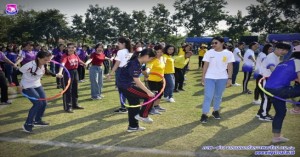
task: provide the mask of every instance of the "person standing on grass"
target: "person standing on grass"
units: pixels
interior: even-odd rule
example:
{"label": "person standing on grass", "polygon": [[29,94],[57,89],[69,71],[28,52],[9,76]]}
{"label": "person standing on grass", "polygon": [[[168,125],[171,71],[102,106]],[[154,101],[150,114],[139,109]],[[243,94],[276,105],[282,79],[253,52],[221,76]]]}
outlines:
{"label": "person standing on grass", "polygon": [[[291,48],[289,44],[283,43],[277,43],[275,47],[275,51],[272,53],[268,54],[266,58],[262,62],[260,70],[261,70],[260,74],[264,77],[266,77],[266,79],[262,81],[262,86],[264,87],[266,83],[267,81],[268,83],[268,78],[280,62],[280,57],[282,57],[287,54],[290,49]],[[262,121],[272,121],[273,119],[273,118],[269,113],[269,112],[271,108],[271,104],[270,97],[269,97],[265,94],[263,94],[262,100],[260,106],[260,108],[256,116],[257,117]]]}
{"label": "person standing on grass", "polygon": [[249,44],[249,49],[245,52],[243,60],[244,60],[244,64],[242,68],[243,72],[244,72],[243,87],[243,94],[252,94],[252,90],[251,92],[248,88],[248,83],[251,77],[253,70],[254,67],[256,62],[255,58],[255,54],[254,52],[259,48],[259,44],[257,42],[253,42]]}
{"label": "person standing on grass", "polygon": [[[38,52],[35,60],[29,62],[22,66],[19,70],[23,75],[21,80],[22,92],[30,97],[34,97],[35,98],[40,99],[46,98],[44,90],[41,83],[41,78],[45,73],[45,69],[44,65],[48,64],[50,62],[52,55],[50,52],[46,51],[41,51],[39,52]],[[23,126],[23,131],[30,133],[32,132],[32,128],[35,126],[47,126],[50,124],[41,120],[44,114],[47,105],[47,101],[45,100],[37,100],[29,99],[32,103],[33,105],[29,111],[27,119],[24,125]],[[58,75],[52,74],[52,76],[62,77],[62,75]]]}
{"label": "person standing on grass", "polygon": [[[81,50],[80,48],[77,52],[77,54],[81,61],[82,60],[84,63],[87,59],[87,55],[88,55],[87,51],[88,47],[87,45],[83,45]],[[85,67],[83,65],[79,64],[78,67],[77,71],[78,70],[79,81],[80,83],[85,82]]]}
{"label": "person standing on grass", "polygon": [[[110,60],[104,60],[103,64],[104,66],[104,75],[107,75],[109,72],[111,68],[110,67]],[[104,52],[104,53],[107,58],[111,58],[112,56],[112,52],[113,50],[111,45],[107,45],[107,48]]]}
{"label": "person standing on grass", "polygon": [[273,51],[273,48],[271,44],[266,44],[263,48],[262,52],[259,53],[256,60],[256,67],[254,72],[254,76],[256,80],[256,86],[254,92],[254,102],[253,100],[252,104],[259,105],[261,104],[261,100],[260,102],[259,97],[260,95],[262,99],[263,97],[263,93],[259,87],[258,84],[259,80],[263,77],[260,73],[261,73],[262,65],[263,60],[267,57],[267,55]]}
{"label": "person standing on grass", "polygon": [[[124,95],[128,101],[129,105],[140,105],[140,99],[144,99],[144,103],[148,101],[156,95],[150,91],[141,81],[139,77],[142,72],[142,65],[148,62],[156,56],[152,49],[145,49],[140,52],[135,52],[129,61],[128,64],[121,68],[120,69],[120,77],[117,84],[119,89]],[[129,132],[142,131],[146,128],[139,126],[138,121],[142,121],[146,123],[152,123],[153,121],[148,115],[150,110],[153,106],[153,102],[148,104],[141,107],[128,108],[128,115],[129,125],[127,131]]]}
{"label": "person standing on grass", "polygon": [[[8,91],[7,80],[5,76],[5,72],[4,74],[2,67],[0,65],[0,80],[1,96],[1,100],[0,104],[2,105],[6,105],[11,104],[11,102],[8,98]],[[0,62],[4,62],[11,65],[12,66],[14,67],[12,68],[17,68],[16,64],[15,64],[8,59],[1,50],[0,53]]]}
{"label": "person standing on grass", "polygon": [[233,53],[225,49],[224,42],[224,38],[220,37],[214,37],[211,44],[213,49],[210,50],[205,54],[203,59],[204,63],[202,79],[202,83],[204,86],[204,100],[202,106],[202,115],[200,121],[202,123],[207,123],[208,119],[207,113],[209,113],[211,104],[213,101],[214,110],[211,115],[216,119],[221,119],[219,112],[222,100],[222,96],[225,88],[231,86],[232,82],[232,73],[233,69],[232,64],[234,62],[234,58]]}
{"label": "person standing on grass", "polygon": [[175,84],[175,79],[174,75],[175,71],[174,65],[174,61],[173,57],[175,52],[175,47],[171,45],[167,45],[164,50],[164,54],[163,57],[164,57],[166,61],[164,73],[164,77],[166,81],[166,84],[164,92],[164,100],[168,101],[169,102],[174,103],[175,101],[173,97],[174,88]]}
{"label": "person standing on grass", "polygon": [[[53,57],[52,60],[57,61],[55,62],[61,63],[62,57],[64,53],[65,45],[63,44],[58,44],[60,45],[56,48],[58,49],[54,49],[52,55],[53,53]],[[60,78],[56,78],[57,88],[57,89],[62,88],[62,79]],[[58,73],[59,71],[60,66],[59,65],[55,65],[55,73]]]}
{"label": "person standing on grass", "polygon": [[186,52],[185,55],[178,56],[174,57],[174,62],[175,72],[174,77],[175,75],[175,81],[174,92],[185,91],[183,88],[184,76],[184,69],[187,64],[188,64],[193,53],[190,51],[188,52]]}
{"label": "person standing on grass", "polygon": [[[163,46],[161,45],[156,45],[154,48],[156,55],[156,57],[146,64],[146,73],[143,72],[143,73],[146,79],[147,77],[149,89],[152,91],[155,91],[160,92],[163,87],[163,79],[157,75],[151,74],[152,72],[157,73],[162,76],[164,76],[165,62],[165,60],[163,56]],[[163,94],[163,93],[157,98],[159,99],[155,100],[153,106],[150,111],[150,114],[154,115],[155,114],[160,114],[160,112],[165,112],[166,110],[166,109],[161,107],[160,104],[160,100]],[[151,56],[154,56],[154,54],[151,54]]]}
{"label": "person standing on grass", "polygon": [[91,85],[91,99],[94,100],[98,100],[103,98],[102,92],[103,82],[103,63],[104,61],[110,59],[106,57],[103,51],[104,50],[104,46],[102,44],[98,44],[94,47],[96,51],[90,55],[90,59],[85,63],[87,66],[90,62],[92,64],[89,70],[89,74]]}
{"label": "person standing on grass", "polygon": [[[68,52],[62,56],[62,59],[61,64],[66,67],[70,74],[71,83],[69,88],[67,90],[63,95],[63,106],[65,111],[69,113],[73,113],[73,109],[84,109],[83,107],[79,106],[78,101],[78,74],[77,67],[78,69],[78,64],[83,64],[85,67],[85,63],[82,61],[80,59],[75,53],[76,48],[74,43],[68,43],[67,46]],[[62,80],[63,85],[63,89],[65,89],[67,85],[68,81],[68,74],[65,72],[64,71],[63,78],[63,82]],[[57,74],[62,75],[63,71],[63,68],[61,67],[60,66],[59,73]]]}
{"label": "person standing on grass", "polygon": [[[16,83],[15,85],[13,75],[15,70],[16,72],[16,70],[13,66],[9,64],[5,64],[5,70],[6,68],[5,74],[9,83],[9,86],[14,87],[12,86],[16,86]],[[14,46],[11,44],[9,44],[6,49],[7,49],[6,57],[11,61],[11,62],[16,63],[17,57],[18,57],[17,53],[14,52]]]}
{"label": "person standing on grass", "polygon": [[[111,71],[107,76],[108,79],[111,79],[111,75],[115,73],[116,73],[115,75],[116,83],[118,83],[118,79],[122,77],[121,76],[119,70],[126,65],[128,61],[131,57],[133,53],[132,52],[132,47],[130,39],[124,37],[120,37],[118,40],[118,46],[119,50],[115,58],[115,62],[114,66]],[[124,105],[126,101],[126,99],[123,93],[118,88],[120,99],[120,101],[121,107],[113,112],[118,113],[127,113],[127,110],[125,106]],[[117,85],[118,87],[118,84]]]}
{"label": "person standing on grass", "polygon": [[243,50],[245,45],[245,43],[243,42],[239,42],[236,48],[235,48],[233,52],[235,60],[234,64],[233,62],[233,67],[232,82],[232,86],[240,86],[240,84],[236,83],[236,79],[240,68],[240,62],[243,61],[243,56],[242,58],[241,50]]}
{"label": "person standing on grass", "polygon": [[207,51],[207,49],[205,48],[207,48],[205,44],[202,44],[198,52],[199,53],[198,62],[198,69],[203,68],[204,62],[202,61],[204,56]]}
{"label": "person standing on grass", "polygon": [[30,41],[26,43],[22,46],[24,46],[24,50],[22,51],[21,52],[21,53],[18,60],[16,62],[17,65],[21,63],[21,66],[24,65],[29,62],[35,60],[37,52],[35,51],[33,51],[33,42]]}
{"label": "person standing on grass", "polygon": [[[300,45],[293,48],[293,53],[290,60],[278,64],[268,79],[268,80],[265,85],[265,89],[272,94],[276,96],[280,97],[284,99],[299,97],[300,95],[300,85],[298,84],[291,86],[291,82],[295,81],[296,80],[299,84],[300,80]],[[272,96],[271,101],[273,104],[275,111],[275,115],[272,124],[272,130],[273,134],[272,143],[277,143],[286,142],[290,140],[282,136],[281,131],[284,119],[287,111],[286,102],[273,97]],[[295,105],[299,108],[300,106],[300,105]]]}

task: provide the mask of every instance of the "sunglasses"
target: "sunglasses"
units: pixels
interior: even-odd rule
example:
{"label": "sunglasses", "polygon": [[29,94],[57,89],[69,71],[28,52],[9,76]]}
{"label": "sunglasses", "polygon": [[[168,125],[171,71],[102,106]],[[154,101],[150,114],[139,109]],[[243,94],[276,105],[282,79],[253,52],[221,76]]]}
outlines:
{"label": "sunglasses", "polygon": [[218,42],[213,42],[210,44],[214,45],[218,44]]}

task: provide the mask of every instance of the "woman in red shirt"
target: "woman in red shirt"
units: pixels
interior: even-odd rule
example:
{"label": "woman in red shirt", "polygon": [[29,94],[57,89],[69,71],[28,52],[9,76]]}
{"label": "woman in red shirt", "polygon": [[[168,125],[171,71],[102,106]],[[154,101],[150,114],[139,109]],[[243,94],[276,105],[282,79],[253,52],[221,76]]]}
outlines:
{"label": "woman in red shirt", "polygon": [[[62,60],[61,64],[66,67],[70,74],[71,81],[71,85],[63,95],[63,100],[64,110],[69,113],[73,113],[73,109],[84,109],[84,108],[78,105],[78,78],[79,80],[78,74],[77,67],[78,69],[78,64],[81,64],[85,66],[85,63],[82,61],[80,59],[75,53],[76,48],[74,43],[68,43],[67,46],[68,52],[62,56]],[[64,73],[63,75],[63,79],[62,84],[63,82],[63,88],[65,89],[66,86],[68,81],[68,77],[67,73]],[[58,75],[62,76],[62,73],[63,69],[64,68],[60,67]]]}
{"label": "woman in red shirt", "polygon": [[90,55],[90,59],[86,62],[86,65],[90,63],[91,63],[91,66],[89,70],[89,74],[91,85],[91,99],[94,100],[98,100],[103,98],[102,94],[101,96],[103,84],[103,68],[102,70],[104,60],[110,58],[105,57],[104,51],[104,46],[101,44],[97,44],[95,47],[95,52]]}

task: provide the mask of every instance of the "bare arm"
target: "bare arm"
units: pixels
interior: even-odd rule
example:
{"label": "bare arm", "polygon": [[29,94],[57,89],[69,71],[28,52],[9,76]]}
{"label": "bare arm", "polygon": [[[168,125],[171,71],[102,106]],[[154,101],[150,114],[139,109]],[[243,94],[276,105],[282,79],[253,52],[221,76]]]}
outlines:
{"label": "bare arm", "polygon": [[204,63],[202,75],[202,84],[205,85],[204,80],[205,80],[205,76],[209,65],[209,62],[204,61]]}
{"label": "bare arm", "polygon": [[233,68],[233,64],[232,63],[228,63],[227,68],[228,72],[228,76],[227,87],[231,86],[232,84],[232,78]]}

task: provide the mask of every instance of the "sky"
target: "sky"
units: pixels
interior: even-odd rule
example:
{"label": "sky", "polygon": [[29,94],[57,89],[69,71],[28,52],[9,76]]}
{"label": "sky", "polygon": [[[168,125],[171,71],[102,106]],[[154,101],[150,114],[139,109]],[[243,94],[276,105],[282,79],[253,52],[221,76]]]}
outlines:
{"label": "sky", "polygon": [[[170,12],[172,16],[175,12],[175,8],[173,6],[175,0],[0,0],[0,8],[1,10],[5,9],[6,4],[17,4],[18,6],[22,6],[23,10],[28,10],[32,9],[37,10],[57,9],[61,11],[61,13],[65,14],[69,23],[71,24],[72,16],[76,14],[82,15],[84,16],[89,5],[93,5],[97,4],[101,7],[114,6],[120,8],[120,10],[130,13],[134,10],[144,10],[148,15],[152,7],[157,5],[157,3],[163,3]],[[226,6],[224,10],[228,12],[229,15],[236,15],[238,10],[241,10],[243,16],[247,15],[246,7],[252,4],[257,4],[256,0],[226,0],[228,4]],[[221,29],[227,29],[226,22],[224,21],[220,21],[218,27]],[[179,30],[179,34],[184,34],[185,30],[182,26]],[[206,32],[207,35],[211,32]]]}

